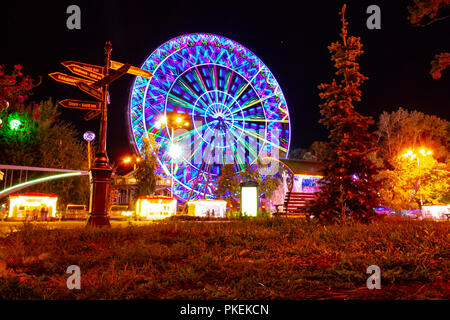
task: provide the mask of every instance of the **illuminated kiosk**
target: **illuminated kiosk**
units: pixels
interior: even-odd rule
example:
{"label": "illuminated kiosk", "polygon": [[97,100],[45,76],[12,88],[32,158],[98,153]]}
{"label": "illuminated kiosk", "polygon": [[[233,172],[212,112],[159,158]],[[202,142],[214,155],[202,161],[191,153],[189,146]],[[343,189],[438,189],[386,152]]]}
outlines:
{"label": "illuminated kiosk", "polygon": [[438,204],[434,205],[423,205],[421,208],[421,218],[424,219],[429,219],[442,220],[447,219],[447,218],[450,213],[450,205],[442,204]]}
{"label": "illuminated kiosk", "polygon": [[28,193],[21,193],[23,194],[15,193],[11,194],[9,198],[10,200],[8,219],[26,219],[28,214],[31,219],[34,215],[41,216],[41,209],[44,207],[48,209],[47,218],[54,218],[56,215],[56,205],[58,196],[54,194],[49,194],[35,193],[32,192]]}
{"label": "illuminated kiosk", "polygon": [[241,198],[240,200],[241,212],[243,215],[256,217],[258,212],[259,206],[259,202],[258,183],[254,182],[247,182],[241,184]]}
{"label": "illuminated kiosk", "polygon": [[139,219],[149,219],[147,220],[156,219],[161,219],[166,218],[172,216],[176,214],[177,206],[177,200],[171,197],[159,196],[140,196],[136,203],[136,214]]}
{"label": "illuminated kiosk", "polygon": [[192,200],[187,202],[188,206],[188,216],[213,217],[225,217],[226,215],[227,202],[223,200]]}

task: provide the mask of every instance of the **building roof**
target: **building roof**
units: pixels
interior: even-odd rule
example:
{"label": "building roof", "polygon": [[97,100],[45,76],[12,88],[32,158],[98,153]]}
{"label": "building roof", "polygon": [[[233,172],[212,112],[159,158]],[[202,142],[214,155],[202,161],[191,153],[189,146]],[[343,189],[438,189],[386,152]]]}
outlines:
{"label": "building roof", "polygon": [[296,175],[314,175],[319,176],[323,175],[323,164],[320,163],[316,161],[303,160],[287,159],[281,159],[280,162],[284,164],[292,172]]}
{"label": "building roof", "polygon": [[34,192],[29,192],[27,193],[16,193],[10,194],[10,197],[16,197],[20,196],[27,197],[50,197],[52,198],[59,197],[55,194],[46,194]]}
{"label": "building roof", "polygon": [[154,196],[151,196],[147,195],[145,196],[139,196],[138,199],[156,200],[173,200],[176,199],[171,197],[158,195]]}

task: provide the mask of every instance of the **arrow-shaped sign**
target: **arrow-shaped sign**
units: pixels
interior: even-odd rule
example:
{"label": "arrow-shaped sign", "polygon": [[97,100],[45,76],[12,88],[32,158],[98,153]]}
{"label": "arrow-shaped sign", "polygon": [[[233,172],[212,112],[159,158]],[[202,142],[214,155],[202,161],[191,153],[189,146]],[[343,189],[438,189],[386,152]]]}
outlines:
{"label": "arrow-shaped sign", "polygon": [[64,66],[68,68],[71,66],[76,66],[89,72],[95,73],[101,76],[103,75],[103,70],[105,69],[101,66],[94,65],[80,62],[74,61],[65,61],[61,63]]}
{"label": "arrow-shaped sign", "polygon": [[102,100],[102,92],[99,90],[98,90],[90,85],[85,84],[87,83],[81,82],[77,82],[76,84],[79,89],[90,95],[99,100]]}
{"label": "arrow-shaped sign", "polygon": [[100,111],[101,109],[101,102],[82,101],[73,99],[67,99],[57,102],[62,105],[62,106],[66,108],[79,109],[89,110]]}
{"label": "arrow-shaped sign", "polygon": [[71,61],[67,61],[62,63],[67,69],[73,73],[84,77],[92,80],[97,81],[103,78],[103,75],[95,72],[89,71],[91,70],[101,71],[97,68],[103,69],[102,67],[94,68],[97,67],[92,65],[88,66],[84,66],[85,64],[75,62]]}
{"label": "arrow-shaped sign", "polygon": [[[146,78],[150,78],[154,76],[153,75],[150,71],[145,70],[132,66],[131,66],[127,72],[127,73],[138,76]],[[125,64],[115,61],[111,61],[110,68],[114,70],[117,70],[123,66]]]}
{"label": "arrow-shaped sign", "polygon": [[50,77],[59,82],[61,82],[67,84],[76,86],[78,82],[81,82],[86,84],[89,85],[93,84],[93,81],[81,78],[76,77],[62,73],[58,72],[54,72],[49,74]]}
{"label": "arrow-shaped sign", "polygon": [[84,116],[84,120],[88,121],[92,119],[101,114],[101,111],[94,111],[94,110],[89,112]]}
{"label": "arrow-shaped sign", "polygon": [[127,63],[128,64],[125,64],[117,70],[112,72],[112,73],[100,80],[92,84],[92,86],[97,87],[99,87],[106,84],[109,84],[120,77],[127,73],[128,70],[130,69],[131,65]]}

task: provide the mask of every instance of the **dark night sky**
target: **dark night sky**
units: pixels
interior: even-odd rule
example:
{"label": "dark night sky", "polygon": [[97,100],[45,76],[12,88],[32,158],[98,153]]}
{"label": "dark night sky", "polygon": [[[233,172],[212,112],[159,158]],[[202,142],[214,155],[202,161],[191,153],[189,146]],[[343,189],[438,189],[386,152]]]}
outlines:
{"label": "dark night sky", "polygon": [[[328,132],[317,122],[320,117],[317,85],[322,82],[330,82],[334,72],[327,47],[332,42],[338,40],[340,24],[338,13],[344,1],[207,1],[82,1],[73,0],[55,2],[37,1],[29,2],[9,1],[8,5],[2,3],[0,24],[2,37],[2,47],[0,51],[0,63],[10,67],[16,64],[23,64],[25,73],[35,76],[44,75],[43,84],[35,90],[34,100],[41,100],[52,96],[56,101],[67,98],[90,99],[74,87],[57,83],[46,75],[51,72],[68,72],[59,62],[73,60],[102,65],[104,41],[110,40],[113,46],[112,59],[138,66],[162,43],[181,34],[196,32],[207,32],[222,35],[238,42],[250,49],[269,67],[281,86],[290,110],[292,133],[291,147],[307,147],[315,140],[325,140]],[[449,50],[450,19],[423,28],[412,26],[407,19],[407,1],[359,1],[346,1],[350,35],[361,36],[365,52],[360,59],[361,72],[370,78],[363,86],[363,101],[356,106],[360,113],[377,118],[382,111],[392,111],[401,106],[450,119],[450,75],[448,71],[441,80],[433,80],[429,74],[430,62],[436,53]],[[126,75],[110,85],[111,102],[109,115],[108,148],[110,159],[117,161],[120,156],[131,152],[126,131],[125,115],[130,87],[134,76]],[[76,124],[81,134],[87,129],[98,131],[98,118],[85,123],[82,111],[63,109],[63,118]],[[375,3],[381,7],[382,30],[367,30],[366,25],[366,7]],[[66,7],[75,3],[81,7],[81,30],[67,30],[66,25]]]}

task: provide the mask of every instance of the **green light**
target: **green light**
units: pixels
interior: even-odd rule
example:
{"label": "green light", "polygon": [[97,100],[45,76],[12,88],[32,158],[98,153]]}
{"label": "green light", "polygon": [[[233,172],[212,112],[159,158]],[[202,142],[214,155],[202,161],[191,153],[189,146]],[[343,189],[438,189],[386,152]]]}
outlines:
{"label": "green light", "polygon": [[13,130],[17,130],[21,124],[21,121],[20,121],[16,119],[12,120],[9,123],[11,129]]}

